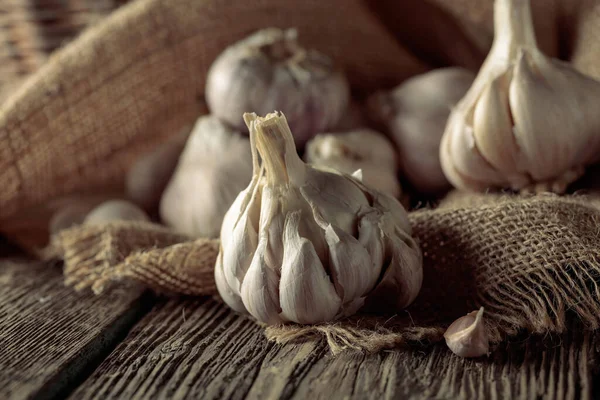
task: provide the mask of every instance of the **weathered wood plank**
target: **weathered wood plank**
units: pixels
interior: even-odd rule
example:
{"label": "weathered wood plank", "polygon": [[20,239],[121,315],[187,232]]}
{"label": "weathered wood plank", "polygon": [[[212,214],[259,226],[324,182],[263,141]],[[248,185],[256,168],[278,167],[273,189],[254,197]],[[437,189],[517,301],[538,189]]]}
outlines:
{"label": "weathered wood plank", "polygon": [[130,286],[114,290],[108,297],[96,297],[90,293],[80,294],[63,285],[61,270],[58,265],[14,259],[0,261],[0,399],[18,399],[33,398],[48,399],[64,397],[101,362],[127,333],[133,324],[152,307],[146,303],[150,298],[139,288]]}
{"label": "weathered wood plank", "polygon": [[593,381],[591,376],[597,351],[588,336],[578,333],[552,339],[517,342],[506,345],[486,361],[463,360],[453,355],[441,345],[429,349],[388,351],[375,355],[349,353],[333,357],[321,342],[290,345],[275,345],[266,341],[258,327],[250,321],[236,316],[221,305],[211,300],[204,301],[182,300],[161,303],[134,328],[129,335],[73,395],[72,399],[181,399],[185,398],[198,399],[331,399],[462,398],[553,398],[557,399],[590,398]]}

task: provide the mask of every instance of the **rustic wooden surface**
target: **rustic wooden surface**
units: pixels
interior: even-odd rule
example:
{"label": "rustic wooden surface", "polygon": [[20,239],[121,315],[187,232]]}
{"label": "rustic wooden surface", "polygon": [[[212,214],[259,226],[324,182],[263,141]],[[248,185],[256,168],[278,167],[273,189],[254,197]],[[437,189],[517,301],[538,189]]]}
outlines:
{"label": "rustic wooden surface", "polygon": [[390,351],[375,355],[348,353],[335,357],[329,354],[323,343],[308,343],[296,345],[277,345],[266,341],[257,326],[250,321],[236,316],[216,301],[175,300],[161,303],[135,326],[128,337],[72,395],[72,399],[181,399],[185,398],[200,399],[338,399],[457,398],[461,399],[490,398],[550,398],[561,399],[590,398],[592,393],[593,371],[597,350],[590,337],[579,332],[572,335],[506,344],[486,362],[463,360],[453,355],[441,345],[422,351]]}
{"label": "rustic wooden surface", "polygon": [[139,288],[129,287],[113,290],[109,296],[96,297],[88,293],[76,293],[63,285],[59,266],[20,260],[2,260],[0,267],[0,399],[55,399],[69,397],[73,399],[222,399],[350,399],[507,398],[590,399],[594,391],[594,376],[598,377],[598,341],[578,330],[569,335],[517,341],[505,345],[485,361],[464,360],[450,354],[442,344],[428,349],[386,351],[376,355],[353,353],[332,356],[323,343],[277,345],[266,341],[259,327],[249,320],[236,316],[219,303],[209,299],[158,300],[143,293]]}
{"label": "rustic wooden surface", "polygon": [[102,361],[126,334],[130,327],[150,308],[142,302],[146,297],[139,288],[124,288],[114,291],[108,297],[96,297],[90,294],[78,294],[63,285],[60,267],[49,263],[37,263],[20,259],[0,261],[0,399],[59,398],[64,396]]}

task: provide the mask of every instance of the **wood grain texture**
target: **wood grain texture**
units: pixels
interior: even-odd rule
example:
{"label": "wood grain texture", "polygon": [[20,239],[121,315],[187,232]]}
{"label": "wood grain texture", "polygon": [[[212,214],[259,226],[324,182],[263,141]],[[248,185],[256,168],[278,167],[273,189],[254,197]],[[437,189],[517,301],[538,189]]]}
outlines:
{"label": "wood grain texture", "polygon": [[27,398],[46,399],[61,398],[90,373],[126,334],[133,324],[150,308],[144,303],[148,299],[141,289],[131,286],[115,290],[109,296],[96,297],[89,293],[78,293],[64,286],[60,266],[47,263],[38,263],[20,259],[0,260],[0,399],[23,399]]}
{"label": "wood grain texture", "polygon": [[463,399],[486,398],[540,398],[559,399],[590,398],[593,384],[592,371],[596,363],[597,350],[589,335],[578,332],[572,335],[506,344],[485,361],[463,360],[453,355],[442,345],[427,349],[389,351],[374,355],[348,352],[334,358],[321,343],[279,345],[267,342],[258,326],[246,319],[237,316],[215,301],[176,300],[161,303],[132,330],[127,338],[73,394],[72,399],[243,399],[389,399],[454,398]]}

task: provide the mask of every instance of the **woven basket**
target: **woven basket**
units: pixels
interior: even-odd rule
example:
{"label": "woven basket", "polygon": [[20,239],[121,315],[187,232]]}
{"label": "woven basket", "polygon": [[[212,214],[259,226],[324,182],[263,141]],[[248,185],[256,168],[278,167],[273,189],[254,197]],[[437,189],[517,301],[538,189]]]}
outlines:
{"label": "woven basket", "polygon": [[49,55],[79,34],[83,29],[95,23],[129,0],[0,0],[0,102],[4,100],[26,77],[37,70],[47,59]]}

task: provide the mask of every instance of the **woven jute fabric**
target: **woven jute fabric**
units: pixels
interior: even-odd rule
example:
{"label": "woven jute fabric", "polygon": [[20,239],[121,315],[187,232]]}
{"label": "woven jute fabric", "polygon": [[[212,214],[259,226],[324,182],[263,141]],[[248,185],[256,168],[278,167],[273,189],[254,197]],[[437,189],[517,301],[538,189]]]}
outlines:
{"label": "woven jute fabric", "polygon": [[76,37],[82,30],[98,22],[107,16],[115,9],[127,1],[125,0],[93,0],[59,1],[3,0],[0,4],[0,102],[9,96],[22,82],[29,75],[44,65],[50,54]]}
{"label": "woven jute fabric", "polygon": [[[393,315],[378,314],[376,310],[334,323],[304,326],[292,324],[265,328],[266,337],[279,342],[326,338],[333,353],[348,348],[370,351],[417,342],[426,343],[440,341],[445,327],[455,319],[482,306],[485,310],[485,322],[493,343],[526,330],[531,333],[564,332],[570,317],[580,319],[588,329],[600,328],[600,235],[597,230],[600,220],[600,196],[567,196],[541,195],[530,197],[455,192],[448,195],[436,208],[410,212],[410,219],[424,255],[424,282],[419,296],[408,309]],[[119,222],[95,227],[76,227],[55,236],[53,243],[54,254],[64,258],[66,282],[78,288],[92,287],[100,293],[109,283],[131,278],[163,292],[193,295],[216,295],[213,272],[219,241],[203,239],[192,241],[157,225]]]}

